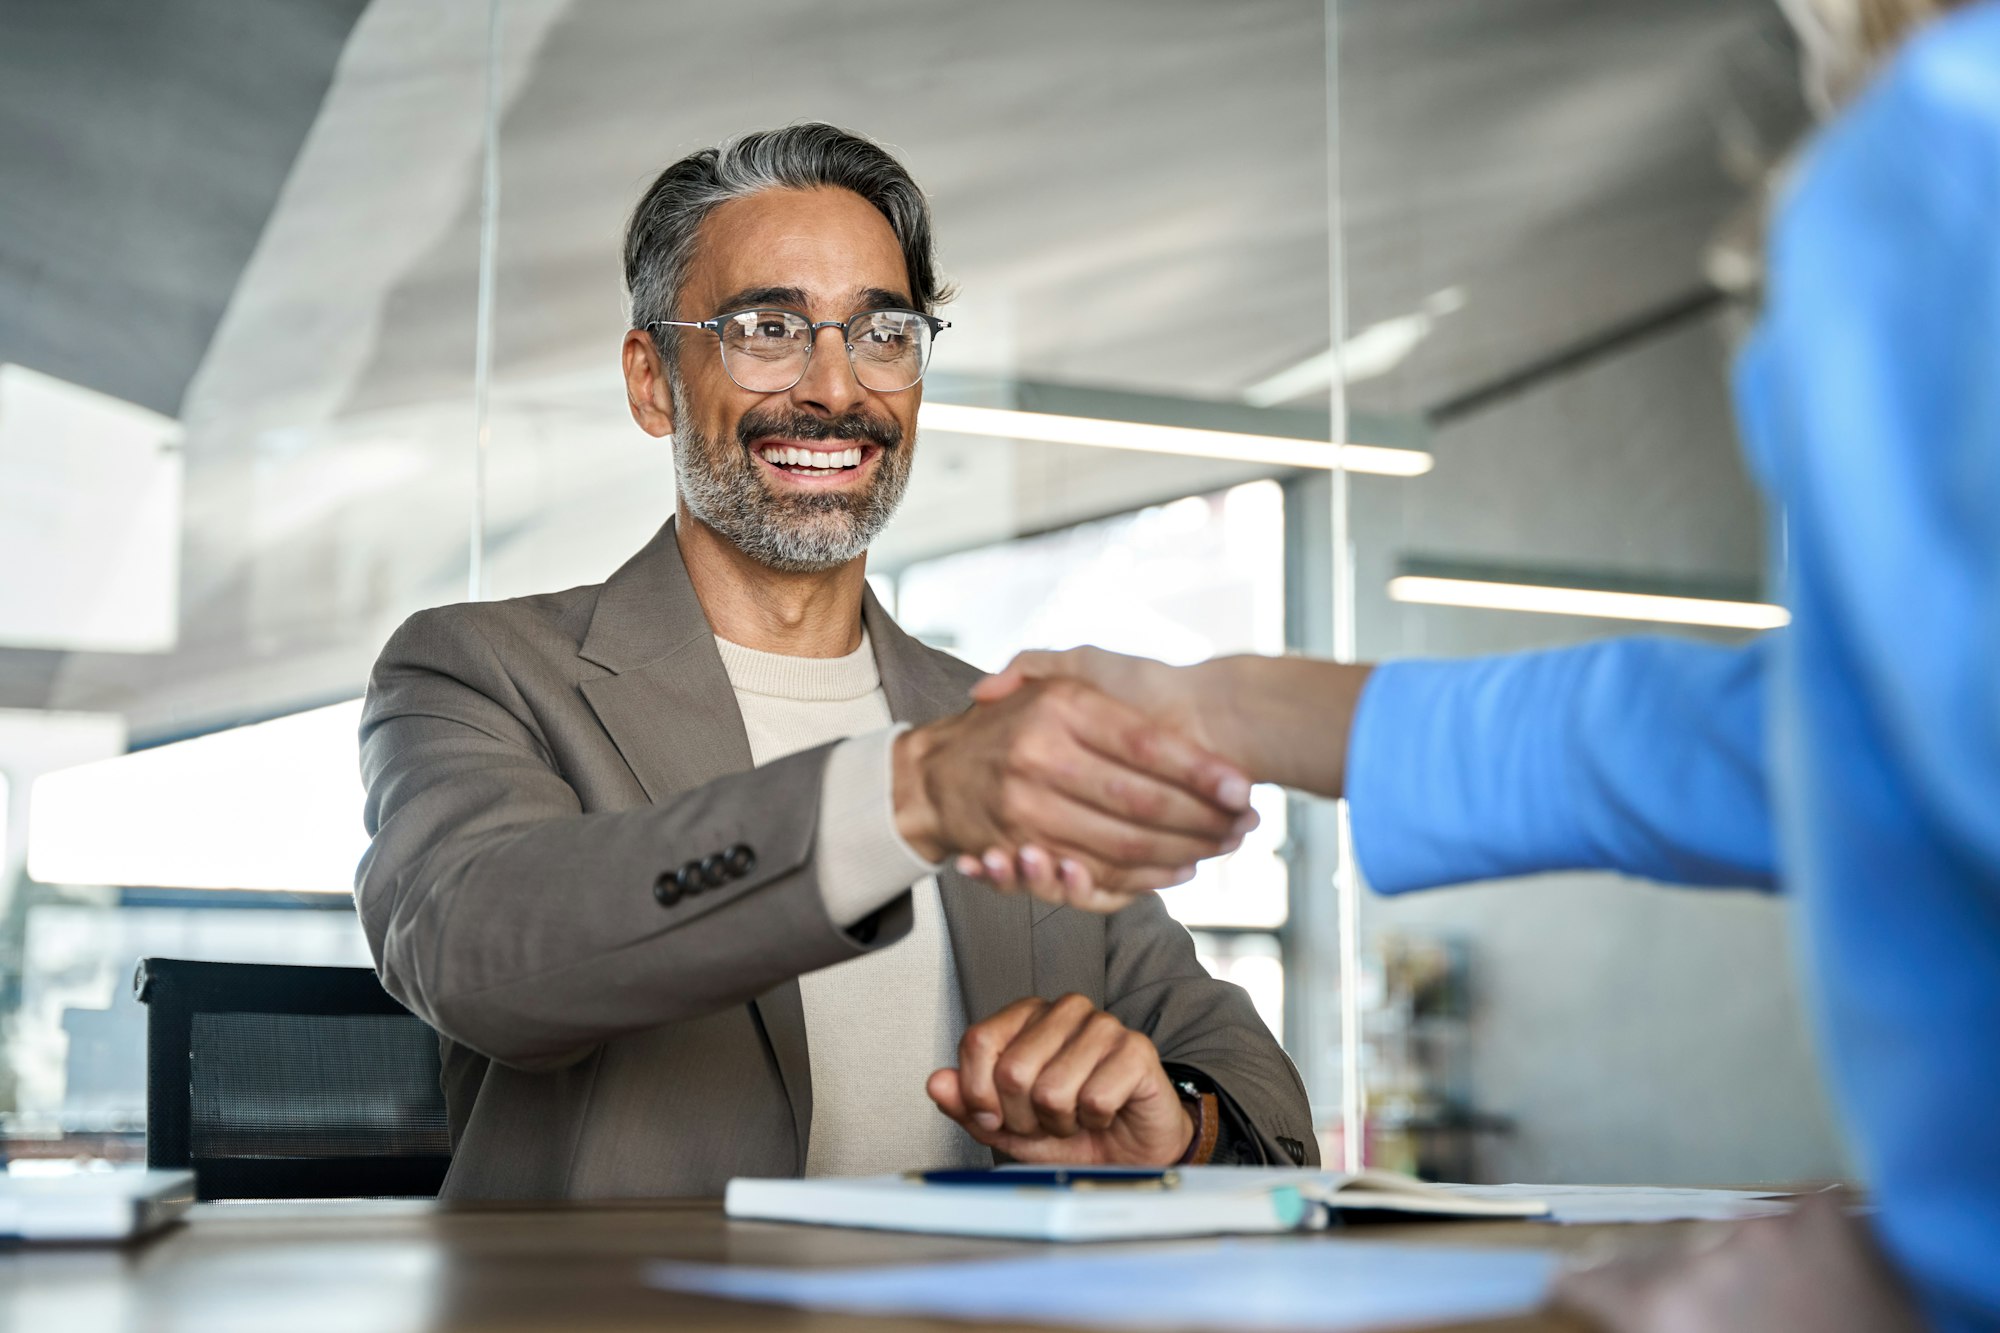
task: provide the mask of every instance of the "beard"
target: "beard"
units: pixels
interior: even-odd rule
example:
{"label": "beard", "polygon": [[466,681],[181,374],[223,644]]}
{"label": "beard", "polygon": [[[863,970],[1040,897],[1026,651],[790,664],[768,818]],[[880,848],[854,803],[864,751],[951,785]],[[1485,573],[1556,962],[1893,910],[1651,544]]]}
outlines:
{"label": "beard", "polygon": [[[732,441],[711,440],[689,424],[684,392],[675,374],[670,385],[675,414],[674,459],[678,492],[690,513],[761,565],[783,573],[817,573],[842,566],[863,554],[896,511],[907,487],[912,459],[898,424],[855,415],[828,421],[799,411],[753,410],[739,419]],[[752,441],[773,436],[801,440],[843,440],[880,445],[872,475],[863,488],[783,493],[772,488],[751,451]]]}

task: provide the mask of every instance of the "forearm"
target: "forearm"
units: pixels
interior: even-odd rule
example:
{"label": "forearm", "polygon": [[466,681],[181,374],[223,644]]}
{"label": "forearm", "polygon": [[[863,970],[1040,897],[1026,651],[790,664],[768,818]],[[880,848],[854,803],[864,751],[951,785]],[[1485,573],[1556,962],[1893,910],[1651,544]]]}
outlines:
{"label": "forearm", "polygon": [[1763,645],[1733,650],[1666,638],[1630,638],[1502,657],[1392,663],[1377,670],[1356,710],[1346,778],[1359,864],[1374,888],[1387,892],[1482,879],[1572,869],[1605,869],[1678,884],[1769,885],[1777,874],[1766,778]]}
{"label": "forearm", "polygon": [[1222,658],[1191,669],[1204,676],[1201,694],[1218,702],[1216,743],[1224,755],[1246,765],[1251,779],[1331,798],[1343,794],[1349,736],[1354,712],[1372,668],[1298,657],[1237,656]]}

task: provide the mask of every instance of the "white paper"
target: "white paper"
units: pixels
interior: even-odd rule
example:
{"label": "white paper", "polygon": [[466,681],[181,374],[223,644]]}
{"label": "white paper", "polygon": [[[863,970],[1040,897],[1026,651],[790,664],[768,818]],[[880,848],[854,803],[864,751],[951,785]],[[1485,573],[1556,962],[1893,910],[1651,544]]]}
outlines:
{"label": "white paper", "polygon": [[1450,1185],[1443,1188],[1468,1197],[1493,1200],[1539,1199],[1549,1204],[1551,1212],[1545,1220],[1561,1224],[1599,1224],[1658,1222],[1682,1220],[1734,1220],[1778,1215],[1790,1210],[1784,1196],[1739,1190],[1663,1187],[1507,1184],[1503,1185]]}
{"label": "white paper", "polygon": [[1538,1306],[1556,1269],[1554,1256],[1534,1251],[1377,1244],[1300,1237],[1083,1252],[1070,1251],[996,1260],[837,1270],[800,1270],[661,1263],[650,1270],[650,1282],[663,1288],[725,1298],[868,1316],[916,1316],[1077,1324],[1109,1328],[1224,1327],[1255,1330],[1356,1330],[1504,1317]]}

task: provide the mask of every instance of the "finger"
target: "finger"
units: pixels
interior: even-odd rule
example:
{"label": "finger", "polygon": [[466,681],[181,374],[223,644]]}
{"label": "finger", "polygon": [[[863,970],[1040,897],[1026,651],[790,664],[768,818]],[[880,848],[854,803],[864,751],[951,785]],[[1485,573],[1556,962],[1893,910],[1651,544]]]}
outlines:
{"label": "finger", "polygon": [[1047,1064],[1097,1010],[1083,995],[1070,994],[1045,1007],[1036,1018],[1025,1026],[996,1058],[992,1075],[1000,1103],[1002,1122],[1007,1130],[1022,1134],[1036,1133],[1042,1125],[1031,1095]]}
{"label": "finger", "polygon": [[1086,865],[1073,858],[1065,858],[1058,864],[1065,906],[1098,914],[1109,914],[1123,909],[1144,894],[1178,886],[1193,880],[1198,868],[1191,865],[1168,870],[1143,869],[1116,876],[1116,888],[1100,887]]}
{"label": "finger", "polygon": [[1093,1160],[1087,1140],[1053,1138],[1039,1134],[1016,1134],[1004,1129],[989,1131],[967,1125],[968,1134],[978,1143],[1024,1164],[1082,1164]]}
{"label": "finger", "polygon": [[962,1100],[974,1124],[986,1129],[999,1129],[1002,1124],[1001,1105],[994,1081],[994,1063],[1021,1031],[1048,1006],[1038,997],[1027,997],[1008,1006],[990,1018],[968,1028],[961,1040],[959,1050],[959,1084]]}
{"label": "finger", "polygon": [[942,1113],[963,1125],[970,1119],[971,1113],[967,1107],[961,1090],[959,1070],[946,1068],[935,1071],[926,1082],[926,1093]]}
{"label": "finger", "polygon": [[1045,1132],[1058,1137],[1071,1137],[1080,1131],[1077,1110],[1079,1092],[1101,1063],[1117,1051],[1127,1029],[1116,1017],[1100,1010],[1092,1014],[1044,1067],[1030,1095],[1039,1123]]}
{"label": "finger", "polygon": [[973,686],[971,696],[977,702],[993,702],[1006,697],[1031,680],[1042,679],[1064,673],[1063,660],[1072,654],[1041,651],[1028,651],[1017,654],[1000,672],[984,678]]}
{"label": "finger", "polygon": [[1158,1064],[1157,1055],[1149,1043],[1125,1040],[1132,1034],[1120,1033],[1118,1048],[1097,1064],[1078,1090],[1076,1102],[1079,1122],[1087,1129],[1102,1130],[1110,1127],[1131,1102]]}
{"label": "finger", "polygon": [[1035,845],[1062,854],[1078,855],[1101,866],[1129,870],[1143,867],[1156,870],[1186,865],[1221,854],[1227,835],[1193,834],[1145,826],[1113,816],[1058,789],[1026,786],[1008,799],[1004,832],[1022,845]]}
{"label": "finger", "polygon": [[1062,906],[1065,901],[1065,888],[1061,881],[1056,858],[1043,848],[1031,844],[1020,849],[1015,858],[1021,883],[1036,900]]}
{"label": "finger", "polygon": [[1066,714],[1073,732],[1086,747],[1124,766],[1185,791],[1234,816],[1250,809],[1250,782],[1238,767],[1169,729],[1153,723],[1136,710],[1096,689],[1072,694]]}
{"label": "finger", "polygon": [[1176,754],[1193,747],[1176,733],[1160,730],[1110,697],[1093,693],[1060,719],[1064,731],[1051,737],[1030,771],[1040,780],[1111,816],[1155,828],[1225,840],[1236,832],[1243,816],[1255,812],[1222,807],[1209,791],[1189,785],[1185,775],[1161,774],[1152,747],[1162,747]]}
{"label": "finger", "polygon": [[985,881],[986,877],[984,866],[981,858],[967,854],[958,856],[954,863],[954,868],[958,874],[968,878]]}
{"label": "finger", "polygon": [[1003,892],[1012,892],[1016,886],[1016,875],[1014,858],[998,848],[986,851],[981,858],[986,880]]}

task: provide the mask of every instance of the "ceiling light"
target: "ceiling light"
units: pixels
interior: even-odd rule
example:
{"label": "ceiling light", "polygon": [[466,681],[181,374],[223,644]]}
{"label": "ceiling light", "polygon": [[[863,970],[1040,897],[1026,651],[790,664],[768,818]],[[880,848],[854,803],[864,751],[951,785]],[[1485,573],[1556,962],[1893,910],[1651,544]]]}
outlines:
{"label": "ceiling light", "polygon": [[1781,606],[1758,602],[1418,575],[1403,575],[1390,579],[1387,592],[1393,600],[1410,603],[1754,630],[1778,628],[1789,622],[1789,613]]}
{"label": "ceiling light", "polygon": [[1220,459],[1329,470],[1341,465],[1351,472],[1400,477],[1416,477],[1432,470],[1432,455],[1422,451],[1352,443],[1335,446],[1330,442],[948,403],[925,402],[920,409],[919,424],[925,428],[950,433]]}
{"label": "ceiling light", "polygon": [[1243,390],[1243,401],[1258,407],[1272,407],[1330,389],[1337,372],[1348,385],[1383,376],[1399,367],[1434,330],[1438,319],[1462,309],[1466,302],[1462,288],[1450,287],[1430,295],[1416,312],[1376,323],[1347,338],[1338,351],[1324,350]]}

